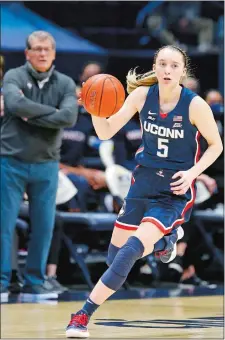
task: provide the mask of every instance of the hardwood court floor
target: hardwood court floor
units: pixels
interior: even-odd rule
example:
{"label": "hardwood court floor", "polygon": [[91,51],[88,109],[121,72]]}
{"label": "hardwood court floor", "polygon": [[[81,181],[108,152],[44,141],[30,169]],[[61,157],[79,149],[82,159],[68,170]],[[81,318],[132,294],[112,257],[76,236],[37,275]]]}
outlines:
{"label": "hardwood court floor", "polygon": [[[119,339],[117,338],[136,339],[153,339],[157,338],[166,339],[223,339],[223,296],[207,296],[205,297],[181,297],[165,298],[122,300],[111,300],[102,305],[91,320],[89,327],[91,338],[100,339],[107,338]],[[82,306],[83,302],[55,302],[55,304],[6,304],[1,306],[1,338],[39,338],[43,339],[54,338],[65,338],[65,334],[64,330],[70,318],[70,313],[76,311]]]}

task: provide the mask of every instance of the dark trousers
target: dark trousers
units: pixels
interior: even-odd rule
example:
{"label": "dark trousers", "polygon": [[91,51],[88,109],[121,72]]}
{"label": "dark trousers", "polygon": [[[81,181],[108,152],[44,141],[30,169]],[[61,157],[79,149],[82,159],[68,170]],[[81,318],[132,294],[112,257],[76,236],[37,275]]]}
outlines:
{"label": "dark trousers", "polygon": [[59,256],[62,242],[62,227],[60,219],[56,219],[58,218],[56,216],[54,231],[53,229],[53,234],[50,248],[48,257],[47,264],[53,264],[58,265]]}
{"label": "dark trousers", "polygon": [[1,240],[0,244],[1,250],[1,264],[0,281],[6,288],[9,284],[11,273],[11,251],[16,221],[18,215],[24,192],[27,192],[29,200],[29,212],[31,227],[31,233],[28,248],[28,254],[24,276],[26,286],[27,285],[43,284],[46,268],[46,264],[52,237],[55,215],[55,205],[58,182],[58,171],[59,167],[57,161],[51,161],[43,163],[26,163],[13,157],[1,157],[0,188],[1,220]]}

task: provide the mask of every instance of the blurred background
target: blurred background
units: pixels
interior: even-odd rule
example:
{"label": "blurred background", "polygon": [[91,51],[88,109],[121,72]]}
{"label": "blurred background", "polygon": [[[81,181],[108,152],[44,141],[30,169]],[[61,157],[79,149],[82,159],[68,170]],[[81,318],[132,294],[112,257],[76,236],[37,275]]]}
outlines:
{"label": "blurred background", "polygon": [[[138,71],[142,73],[151,70],[155,51],[163,45],[174,44],[184,49],[190,57],[193,76],[184,84],[204,98],[212,109],[222,137],[224,129],[224,1],[54,1],[37,2],[32,1],[20,2],[1,2],[1,62],[2,74],[9,69],[22,65],[25,60],[24,56],[25,42],[28,35],[36,30],[44,30],[50,32],[56,40],[57,54],[55,65],[57,70],[67,74],[73,78],[79,90],[80,84],[92,75],[99,73],[108,73],[114,75],[125,85],[126,76],[130,68],[139,67]],[[135,118],[121,130],[109,144],[102,144],[94,133],[89,114],[80,106],[77,125],[64,131],[62,150],[61,170],[78,189],[78,193],[68,201],[57,205],[60,222],[56,217],[55,237],[59,245],[57,249],[58,257],[53,263],[56,267],[57,280],[60,293],[68,289],[76,290],[82,287],[90,288],[106,268],[105,257],[115,217],[121,207],[123,195],[118,188],[118,182],[110,186],[107,169],[112,164],[120,165],[126,169],[129,173],[118,174],[119,181],[129,175],[135,165],[133,159],[140,142],[140,130],[138,119]],[[161,265],[155,258],[150,256],[137,264],[128,277],[128,285],[151,286],[185,285],[200,286],[212,289],[223,283],[224,232],[223,227],[224,185],[224,165],[223,154],[206,172],[201,180],[198,201],[190,225],[188,238],[183,241],[182,250],[172,266]],[[14,254],[15,262],[11,288],[12,292],[19,292],[23,281],[22,274],[27,252],[27,243],[29,239],[29,219],[26,213],[22,211],[19,216],[24,224],[18,221]],[[77,168],[81,169],[77,178]]]}
{"label": "blurred background", "polygon": [[76,80],[79,76],[81,68],[86,61],[95,60],[103,63],[108,73],[112,73],[124,82],[128,70],[137,65],[144,71],[149,70],[152,65],[154,51],[162,45],[176,43],[186,48],[192,61],[194,74],[201,82],[201,91],[205,91],[211,88],[217,88],[223,93],[223,59],[224,3],[220,1],[197,1],[193,3],[189,1],[70,1],[56,1],[34,2],[26,1],[26,2],[2,4],[2,15],[1,48],[6,57],[6,70],[23,62],[24,58],[23,54],[25,37],[35,29],[46,29],[55,36],[58,54],[56,64],[58,69],[69,74]]}

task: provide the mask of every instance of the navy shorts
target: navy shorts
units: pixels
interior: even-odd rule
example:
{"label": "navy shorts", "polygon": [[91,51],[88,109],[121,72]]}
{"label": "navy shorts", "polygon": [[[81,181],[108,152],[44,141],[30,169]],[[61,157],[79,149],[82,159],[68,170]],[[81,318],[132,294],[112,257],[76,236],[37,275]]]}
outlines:
{"label": "navy shorts", "polygon": [[115,223],[116,227],[127,230],[136,230],[142,222],[150,222],[154,224],[165,234],[170,233],[173,228],[176,227],[189,220],[195,198],[195,192],[194,181],[191,188],[183,195],[177,195],[173,194],[170,188],[170,183],[173,182],[172,177],[177,171],[173,170],[160,169],[137,166],[132,175],[131,185],[129,191]]}

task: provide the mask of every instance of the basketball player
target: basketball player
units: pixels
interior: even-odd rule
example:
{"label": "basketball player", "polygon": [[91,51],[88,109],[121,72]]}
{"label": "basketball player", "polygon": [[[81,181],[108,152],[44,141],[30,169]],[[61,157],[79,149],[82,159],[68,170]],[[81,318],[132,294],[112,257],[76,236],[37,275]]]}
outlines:
{"label": "basketball player", "polygon": [[[180,85],[183,79],[188,73],[188,58],[185,52],[175,46],[168,45],[161,48],[155,54],[153,66],[153,71],[142,75],[137,75],[135,71],[130,71],[127,76],[127,90],[129,94],[122,108],[114,115],[108,119],[92,116],[93,125],[99,138],[103,140],[109,139],[119,131],[132,117],[138,111],[140,115],[140,120],[143,133],[141,146],[136,153],[136,158],[138,165],[133,172],[130,189],[115,225],[109,249],[108,263],[109,267],[98,282],[81,310],[71,316],[71,320],[66,331],[66,337],[84,338],[89,336],[87,325],[92,314],[103,302],[122,286],[135,262],[142,257],[153,252],[158,241],[164,240],[163,236],[168,234],[177,226],[188,220],[195,197],[194,183],[196,178],[217,159],[222,151],[222,144],[211,109],[203,99],[188,89]],[[207,141],[208,147],[199,161],[199,140],[201,134]]]}

